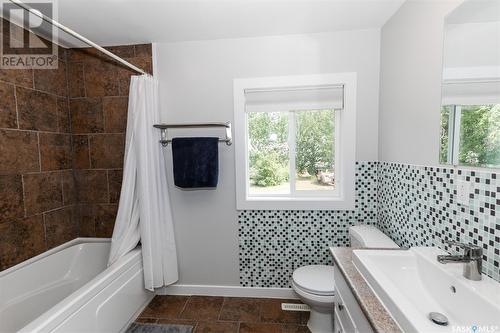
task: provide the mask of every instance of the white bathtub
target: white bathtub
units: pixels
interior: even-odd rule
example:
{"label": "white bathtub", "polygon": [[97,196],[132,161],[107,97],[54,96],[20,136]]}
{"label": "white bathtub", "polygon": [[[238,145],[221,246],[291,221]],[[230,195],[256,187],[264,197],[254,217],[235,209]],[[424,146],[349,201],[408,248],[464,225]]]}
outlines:
{"label": "white bathtub", "polygon": [[122,332],[153,297],[153,293],[144,289],[142,261],[140,248],[135,249],[110,267],[106,267],[110,246],[110,239],[86,238],[78,238],[13,267],[0,273],[0,333],[13,332],[57,332],[61,333],[94,332]]}

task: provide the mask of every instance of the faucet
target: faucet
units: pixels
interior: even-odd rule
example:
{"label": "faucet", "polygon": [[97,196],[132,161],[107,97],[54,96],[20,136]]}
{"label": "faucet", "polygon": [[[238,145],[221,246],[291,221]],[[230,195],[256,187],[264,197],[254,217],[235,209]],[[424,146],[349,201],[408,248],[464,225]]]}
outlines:
{"label": "faucet", "polygon": [[437,255],[437,261],[442,264],[451,263],[464,263],[463,276],[467,279],[475,281],[479,281],[483,278],[481,277],[482,269],[482,255],[483,251],[480,246],[451,241],[445,241],[448,245],[453,246],[459,247],[464,249],[464,255]]}

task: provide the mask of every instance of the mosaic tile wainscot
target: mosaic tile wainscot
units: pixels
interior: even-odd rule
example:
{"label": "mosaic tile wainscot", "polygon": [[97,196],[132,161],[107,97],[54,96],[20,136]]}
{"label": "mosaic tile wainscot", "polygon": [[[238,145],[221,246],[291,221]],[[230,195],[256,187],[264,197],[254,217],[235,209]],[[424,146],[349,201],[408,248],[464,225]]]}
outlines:
{"label": "mosaic tile wainscot", "polygon": [[[500,282],[500,185],[498,171],[474,170],[419,166],[380,162],[356,162],[356,206],[354,211],[240,211],[238,215],[239,237],[240,285],[248,287],[290,287],[290,279],[294,268],[310,264],[330,264],[330,258],[327,250],[329,246],[349,246],[348,227],[355,224],[376,224],[400,246],[437,246],[453,252],[459,249],[450,249],[444,244],[443,240],[455,240],[483,246],[483,273]],[[473,189],[467,206],[458,204],[456,200],[456,186],[458,179],[472,183]]]}

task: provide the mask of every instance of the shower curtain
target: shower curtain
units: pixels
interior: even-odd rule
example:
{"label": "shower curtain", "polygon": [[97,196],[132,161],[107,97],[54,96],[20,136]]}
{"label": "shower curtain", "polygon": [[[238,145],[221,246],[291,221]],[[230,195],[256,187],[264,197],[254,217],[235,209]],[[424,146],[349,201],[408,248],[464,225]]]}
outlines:
{"label": "shower curtain", "polygon": [[118,211],[113,233],[109,261],[109,266],[138,245],[141,241],[145,283],[145,288],[151,290],[174,283],[178,280],[177,256],[169,196],[167,188],[166,169],[165,161],[159,139],[160,132],[152,126],[159,122],[158,83],[150,74],[141,76],[132,76],[130,86],[123,179]]}

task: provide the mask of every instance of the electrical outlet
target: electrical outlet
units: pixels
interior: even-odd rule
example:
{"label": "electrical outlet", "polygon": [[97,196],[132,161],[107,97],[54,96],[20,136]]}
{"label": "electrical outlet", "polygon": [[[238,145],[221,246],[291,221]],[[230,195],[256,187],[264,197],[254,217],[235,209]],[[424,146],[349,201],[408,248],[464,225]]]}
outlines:
{"label": "electrical outlet", "polygon": [[469,206],[470,195],[473,191],[473,184],[470,182],[469,182],[461,180],[457,181],[457,200],[458,204],[466,206]]}

